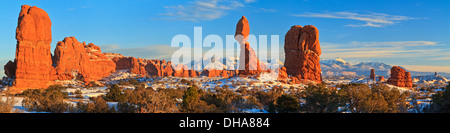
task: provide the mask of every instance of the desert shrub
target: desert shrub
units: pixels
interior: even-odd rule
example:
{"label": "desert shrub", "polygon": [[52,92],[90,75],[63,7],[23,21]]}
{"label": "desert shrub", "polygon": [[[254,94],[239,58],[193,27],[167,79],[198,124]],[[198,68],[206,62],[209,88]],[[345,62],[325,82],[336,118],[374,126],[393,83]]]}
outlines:
{"label": "desert shrub", "polygon": [[105,99],[106,101],[119,102],[124,101],[125,99],[124,94],[122,92],[123,89],[121,88],[116,84],[113,85],[112,85],[108,88],[109,90],[110,91],[106,94]]}
{"label": "desert shrub", "polygon": [[256,97],[258,100],[263,106],[263,108],[272,113],[276,112],[275,111],[274,104],[275,102],[284,92],[277,87],[273,87],[272,89],[266,92],[264,91],[259,91],[255,93]]}
{"label": "desert shrub", "polygon": [[169,97],[164,91],[158,92],[156,92],[152,89],[147,89],[143,90],[125,90],[124,97],[124,101],[120,102],[119,101],[118,108],[119,112],[126,113],[174,113],[178,112],[178,106],[177,108],[175,99]]}
{"label": "desert shrub", "polygon": [[146,87],[145,83],[140,83],[137,85],[135,85],[135,89],[142,90],[146,89],[145,85]]}
{"label": "desert shrub", "polygon": [[379,85],[373,85],[372,88],[373,93],[377,93],[381,95],[382,95],[383,99],[387,104],[386,111],[382,113],[403,113],[407,112],[406,107],[406,101],[409,96],[410,98],[410,93],[406,91],[402,93],[397,89],[389,89],[391,88],[386,85],[383,84]]}
{"label": "desert shrub", "polygon": [[169,98],[174,99],[181,99],[183,98],[184,90],[182,89],[161,89],[159,90],[158,91],[158,92],[162,92],[166,94]]}
{"label": "desert shrub", "polygon": [[189,84],[191,82],[185,79],[181,79],[180,82],[180,83],[185,84]]}
{"label": "desert shrub", "polygon": [[255,96],[249,95],[245,97],[244,98],[244,102],[239,105],[238,107],[241,109],[255,109],[253,108],[259,109],[263,109],[263,107],[261,103],[260,104],[258,100]]}
{"label": "desert shrub", "polygon": [[92,97],[91,99],[90,97],[90,102],[85,103],[81,102],[78,102],[77,105],[77,112],[82,113],[115,113],[116,111],[117,110],[113,107],[109,107],[107,103],[104,99],[103,97]]}
{"label": "desert shrub", "polygon": [[438,92],[432,96],[431,104],[424,108],[424,112],[435,113],[449,113],[450,111],[450,83],[448,83],[448,84],[444,90]]}
{"label": "desert shrub", "polygon": [[291,95],[285,95],[287,94],[283,95],[276,100],[275,107],[276,112],[281,113],[296,113],[299,109],[300,103],[299,105],[299,100],[295,97]]}
{"label": "desert shrub", "polygon": [[223,85],[222,88],[225,89],[229,89],[230,86],[228,85]]}
{"label": "desert shrub", "polygon": [[76,94],[82,94],[82,91],[81,90],[77,90],[73,93]]}
{"label": "desert shrub", "polygon": [[240,88],[235,91],[239,93],[242,95],[246,95],[250,93],[251,93],[248,89],[242,88]]}
{"label": "desert shrub", "polygon": [[12,97],[6,97],[6,101],[2,101],[0,96],[0,113],[20,113],[20,111],[16,109],[14,109],[14,105],[18,102],[17,99],[16,99]]}
{"label": "desert shrub", "polygon": [[241,96],[230,90],[220,89],[215,91],[217,92],[216,93],[208,92],[201,96],[201,100],[205,101],[208,105],[213,105],[217,108],[216,112],[231,113],[236,112],[240,112],[240,105],[241,107],[243,103],[244,105],[244,100]]}
{"label": "desert shrub", "polygon": [[405,107],[406,98],[409,97],[409,93],[402,93],[395,89],[391,89],[387,86],[383,85],[374,85],[371,89],[369,86],[362,84],[350,84],[341,86],[341,90],[339,90],[339,95],[340,93],[342,99],[347,106],[344,106],[345,110],[349,111],[353,113],[393,113],[406,112]]}
{"label": "desert shrub", "polygon": [[183,97],[182,112],[191,113],[211,113],[216,111],[216,107],[213,105],[208,105],[205,101],[201,100],[200,99],[200,95],[204,94],[203,93],[197,86],[194,86],[190,87],[184,92]]}
{"label": "desert shrub", "polygon": [[135,85],[135,86],[140,84],[141,83],[136,80],[137,79],[131,78],[132,79],[128,80],[129,84],[134,85]]}
{"label": "desert shrub", "polygon": [[301,92],[300,97],[305,100],[304,104],[300,107],[300,110],[304,112],[311,113],[333,113],[338,111],[338,107],[342,104],[340,97],[336,90],[331,88],[327,88],[325,84],[321,84],[317,85],[309,85],[305,90]]}
{"label": "desert shrub", "polygon": [[130,85],[130,83],[124,80],[120,80],[118,84],[119,85]]}
{"label": "desert shrub", "polygon": [[48,112],[59,113],[72,111],[73,107],[68,103],[63,100],[67,98],[68,98],[68,93],[60,91],[64,88],[58,85],[53,85],[55,86],[51,86],[44,90],[45,89],[30,90],[24,91],[22,95],[26,96],[26,97],[22,102],[23,107],[27,108],[29,110],[27,111]]}

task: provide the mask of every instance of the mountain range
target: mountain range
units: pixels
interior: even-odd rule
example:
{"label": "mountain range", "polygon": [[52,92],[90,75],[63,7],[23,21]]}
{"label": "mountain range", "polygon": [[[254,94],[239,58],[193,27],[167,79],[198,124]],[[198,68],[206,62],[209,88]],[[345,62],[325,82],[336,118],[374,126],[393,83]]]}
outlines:
{"label": "mountain range", "polygon": [[[324,60],[320,61],[323,76],[335,76],[350,75],[359,76],[364,75],[366,76],[370,75],[370,71],[371,69],[375,69],[375,74],[380,76],[389,77],[392,66],[381,62],[362,62],[358,63],[355,65],[353,65],[346,61],[341,58],[335,58],[337,59],[328,60]],[[435,72],[420,72],[407,70],[407,69],[401,66],[399,66],[405,69],[406,71],[411,72],[411,76],[417,76],[434,75]],[[450,73],[438,72],[438,74],[442,76],[449,77]]]}
{"label": "mountain range", "polygon": [[[366,76],[370,75],[370,70],[375,68],[375,74],[386,77],[390,77],[390,70],[393,66],[385,63],[379,62],[362,62],[355,64],[351,64],[347,61],[341,58],[335,58],[337,59],[325,60],[320,61],[322,71],[322,75],[327,76],[346,76],[344,75],[352,76],[362,76],[362,75]],[[228,68],[233,67],[236,69],[238,68],[239,58],[229,57],[225,58],[221,57],[214,57],[212,58],[203,58],[203,63],[199,60],[192,61],[191,63],[185,65],[191,65],[198,70],[203,70],[200,68]],[[434,75],[435,72],[423,72],[411,71],[404,68],[406,71],[411,72],[411,76],[417,76]],[[446,77],[450,77],[450,73],[438,72],[439,75]],[[265,65],[269,67],[275,65],[270,61],[266,62],[262,61]],[[277,65],[282,66],[284,65],[283,61],[276,60]]]}

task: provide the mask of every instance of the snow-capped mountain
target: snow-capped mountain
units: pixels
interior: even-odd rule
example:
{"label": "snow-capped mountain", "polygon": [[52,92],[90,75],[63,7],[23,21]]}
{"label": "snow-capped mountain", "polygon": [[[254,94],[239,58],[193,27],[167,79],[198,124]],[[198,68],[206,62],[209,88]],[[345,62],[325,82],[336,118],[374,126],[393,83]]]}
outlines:
{"label": "snow-capped mountain", "polygon": [[[375,74],[387,78],[390,76],[390,70],[393,66],[380,62],[361,62],[353,65],[341,58],[338,58],[330,60],[321,60],[320,62],[323,76],[340,76],[345,75],[360,76],[364,75],[369,77],[371,69],[375,69]],[[228,68],[233,68],[238,69],[239,61],[239,57],[214,57],[210,58],[206,58],[194,60],[189,64],[185,64],[190,66],[193,65],[194,69],[201,70],[212,68],[216,69],[223,68],[227,69]],[[269,68],[275,68],[278,64],[278,67],[276,68],[283,67],[284,62],[278,59],[273,61],[259,60],[263,63]],[[422,72],[410,71],[404,68],[406,71],[411,72],[411,75],[414,76],[433,75],[435,72]],[[443,76],[448,77],[450,76],[449,73],[438,73]]]}
{"label": "snow-capped mountain", "polygon": [[361,75],[370,75],[370,71],[371,69],[375,69],[375,73],[376,75],[387,76],[389,75],[390,69],[392,66],[379,62],[362,62],[358,64],[354,65],[353,65],[346,61],[341,58],[336,58],[338,59],[330,60],[324,60],[320,61],[322,71],[323,75],[329,76],[338,75],[354,75],[352,76]]}
{"label": "snow-capped mountain", "polygon": [[[191,61],[190,65],[192,65],[196,70],[213,69],[226,68],[224,69],[233,68],[238,69],[239,61],[239,57],[225,57],[227,58],[219,57],[214,57],[210,58],[204,58],[201,60],[199,59]],[[268,60],[270,61],[260,60],[260,61],[265,64],[268,68],[278,68],[283,67],[284,63],[281,61],[277,59],[275,60]],[[277,66],[278,64],[278,67],[274,67]],[[185,64],[188,65],[190,64]]]}
{"label": "snow-capped mountain", "polygon": [[340,58],[338,58],[334,60],[324,60],[320,61],[321,66],[322,70],[331,70],[340,71],[344,71],[348,69],[352,69],[355,67],[346,61]]}
{"label": "snow-capped mountain", "polygon": [[413,76],[412,79],[413,77],[413,82],[418,83],[445,83],[449,82],[449,80],[443,76],[441,76],[436,73],[434,75],[420,76]]}
{"label": "snow-capped mountain", "polygon": [[[343,75],[348,75],[359,76],[363,75],[367,76],[370,75],[370,71],[371,69],[375,69],[375,74],[378,75],[383,76],[387,79],[390,75],[390,70],[393,66],[380,62],[361,62],[355,65],[353,65],[344,60],[340,58],[336,58],[338,59],[328,60],[324,60],[320,61],[322,72],[322,74],[326,76]],[[411,72],[411,76],[417,76],[432,75],[433,78],[435,73],[436,72],[423,72],[411,71],[404,68],[406,71]],[[438,74],[442,76],[449,77],[450,77],[450,73],[439,72]]]}

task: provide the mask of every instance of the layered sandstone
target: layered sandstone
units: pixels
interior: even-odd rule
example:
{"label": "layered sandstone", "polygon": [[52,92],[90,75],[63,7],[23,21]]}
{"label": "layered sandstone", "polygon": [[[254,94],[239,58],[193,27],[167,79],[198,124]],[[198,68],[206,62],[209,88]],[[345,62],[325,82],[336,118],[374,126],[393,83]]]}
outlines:
{"label": "layered sandstone", "polygon": [[81,76],[85,82],[95,81],[108,76],[115,71],[116,65],[112,60],[102,53],[99,47],[91,43],[87,45],[78,41],[75,37],[67,37],[62,41],[58,42],[54,52],[53,60],[56,71],[57,79],[62,80],[67,80],[74,77],[67,76],[70,75],[77,76]]}
{"label": "layered sandstone", "polygon": [[[79,42],[75,37],[68,37],[58,43],[54,51],[54,56],[51,55],[50,44],[52,40],[51,31],[51,22],[47,13],[40,8],[24,5],[19,15],[16,33],[17,44],[16,49],[16,57],[14,61],[9,61],[4,67],[6,75],[14,81],[10,90],[20,92],[21,90],[37,88],[45,88],[53,84],[55,80],[69,80],[78,79],[87,82],[96,81],[108,76],[117,70],[127,69],[131,73],[143,76],[165,76],[188,77],[196,77],[200,75],[197,71],[187,69],[185,65],[178,65],[174,70],[172,62],[163,60],[149,60],[131,57],[126,57],[120,54],[108,53],[102,53],[100,47],[91,43],[88,44]],[[227,72],[219,73],[225,77],[229,76]]]}
{"label": "layered sandstone", "polygon": [[158,76],[160,77],[164,76],[185,77],[196,77],[200,74],[198,72],[193,70],[189,70],[187,66],[182,64],[174,65],[170,62],[171,61],[167,62],[164,60],[150,60],[132,57],[127,57],[120,54],[110,53],[108,53],[108,55],[114,62],[116,66],[116,70],[127,70],[131,73],[133,74],[137,74],[143,76]]}
{"label": "layered sandstone", "polygon": [[395,66],[391,68],[391,76],[388,80],[387,83],[390,84],[400,87],[412,87],[412,79],[410,73],[411,72],[407,72],[402,68],[398,66]]}
{"label": "layered sandstone", "polygon": [[319,40],[319,33],[318,29],[314,26],[308,25],[304,27],[297,25],[296,26],[292,26],[290,30],[286,33],[285,38],[285,48],[284,46],[285,54],[285,62],[284,66],[286,69],[287,74],[293,76],[297,78],[316,82],[321,84],[322,80],[320,64],[320,60],[321,50]]}
{"label": "layered sandstone", "polygon": [[230,70],[224,70],[210,69],[206,69],[202,71],[202,75],[206,76],[207,77],[217,77],[228,78],[233,76],[236,75],[236,71]]}
{"label": "layered sandstone", "polygon": [[51,26],[52,24],[50,18],[47,13],[43,10],[37,7],[33,6],[23,5],[19,15],[18,21],[18,25],[16,31],[17,46],[16,47],[16,54],[14,62],[9,62],[5,67],[5,71],[7,76],[11,78],[15,78],[13,84],[13,89],[17,90],[21,90],[31,88],[33,89],[38,88],[45,88],[51,84],[52,76],[55,72],[53,66],[52,68],[51,48],[50,44],[52,40],[51,31]]}
{"label": "layered sandstone", "polygon": [[134,57],[127,57],[121,56],[123,57],[115,57],[111,59],[114,61],[116,68],[116,70],[127,70],[131,73],[136,74],[143,76],[149,75],[145,69],[145,65],[143,64],[146,62],[141,59],[138,59]]}
{"label": "layered sandstone", "polygon": [[178,66],[177,64],[174,71],[174,77],[190,77],[190,73],[187,65],[182,64],[178,64]]}
{"label": "layered sandstone", "polygon": [[236,28],[235,39],[239,42],[241,51],[240,53],[239,74],[240,75],[250,75],[259,74],[265,70],[267,70],[267,68],[264,64],[260,62],[254,50],[250,47],[250,43],[248,42],[247,42],[250,31],[250,29],[248,21],[245,16],[241,16],[243,17],[238,21]]}
{"label": "layered sandstone", "polygon": [[173,69],[171,61],[167,62],[164,60],[147,60],[147,65],[146,63],[145,67],[144,67],[148,74],[148,75],[153,76],[160,76],[158,77],[165,76],[173,76],[174,69]]}

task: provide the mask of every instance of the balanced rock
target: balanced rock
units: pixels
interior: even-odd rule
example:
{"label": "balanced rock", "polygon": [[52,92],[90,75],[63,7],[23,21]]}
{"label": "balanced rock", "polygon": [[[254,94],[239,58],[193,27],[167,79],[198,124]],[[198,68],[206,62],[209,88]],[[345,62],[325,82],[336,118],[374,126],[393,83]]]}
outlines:
{"label": "balanced rock", "polygon": [[391,76],[388,80],[387,83],[390,84],[400,87],[412,87],[412,79],[410,73],[405,71],[404,69],[398,66],[393,66],[391,69]]}
{"label": "balanced rock", "polygon": [[10,61],[4,66],[4,72],[7,77],[12,77],[10,78],[14,77],[16,72],[15,73],[16,69],[16,64],[14,62]]}
{"label": "balanced rock", "polygon": [[308,25],[304,27],[297,25],[296,26],[292,26],[290,30],[286,33],[285,38],[285,48],[284,46],[285,54],[285,62],[284,67],[286,67],[286,71],[288,75],[291,75],[299,79],[303,79],[316,82],[321,84],[322,80],[320,64],[320,60],[321,50],[319,40],[319,33],[318,29],[314,26]]}
{"label": "balanced rock", "polygon": [[239,75],[250,75],[259,74],[265,70],[267,70],[267,68],[264,64],[260,62],[254,50],[250,47],[250,43],[248,42],[247,42],[250,30],[249,24],[248,21],[245,16],[242,16],[242,17],[237,24],[236,28],[235,39],[239,42],[241,50],[240,54],[240,58],[241,60],[239,64]]}

